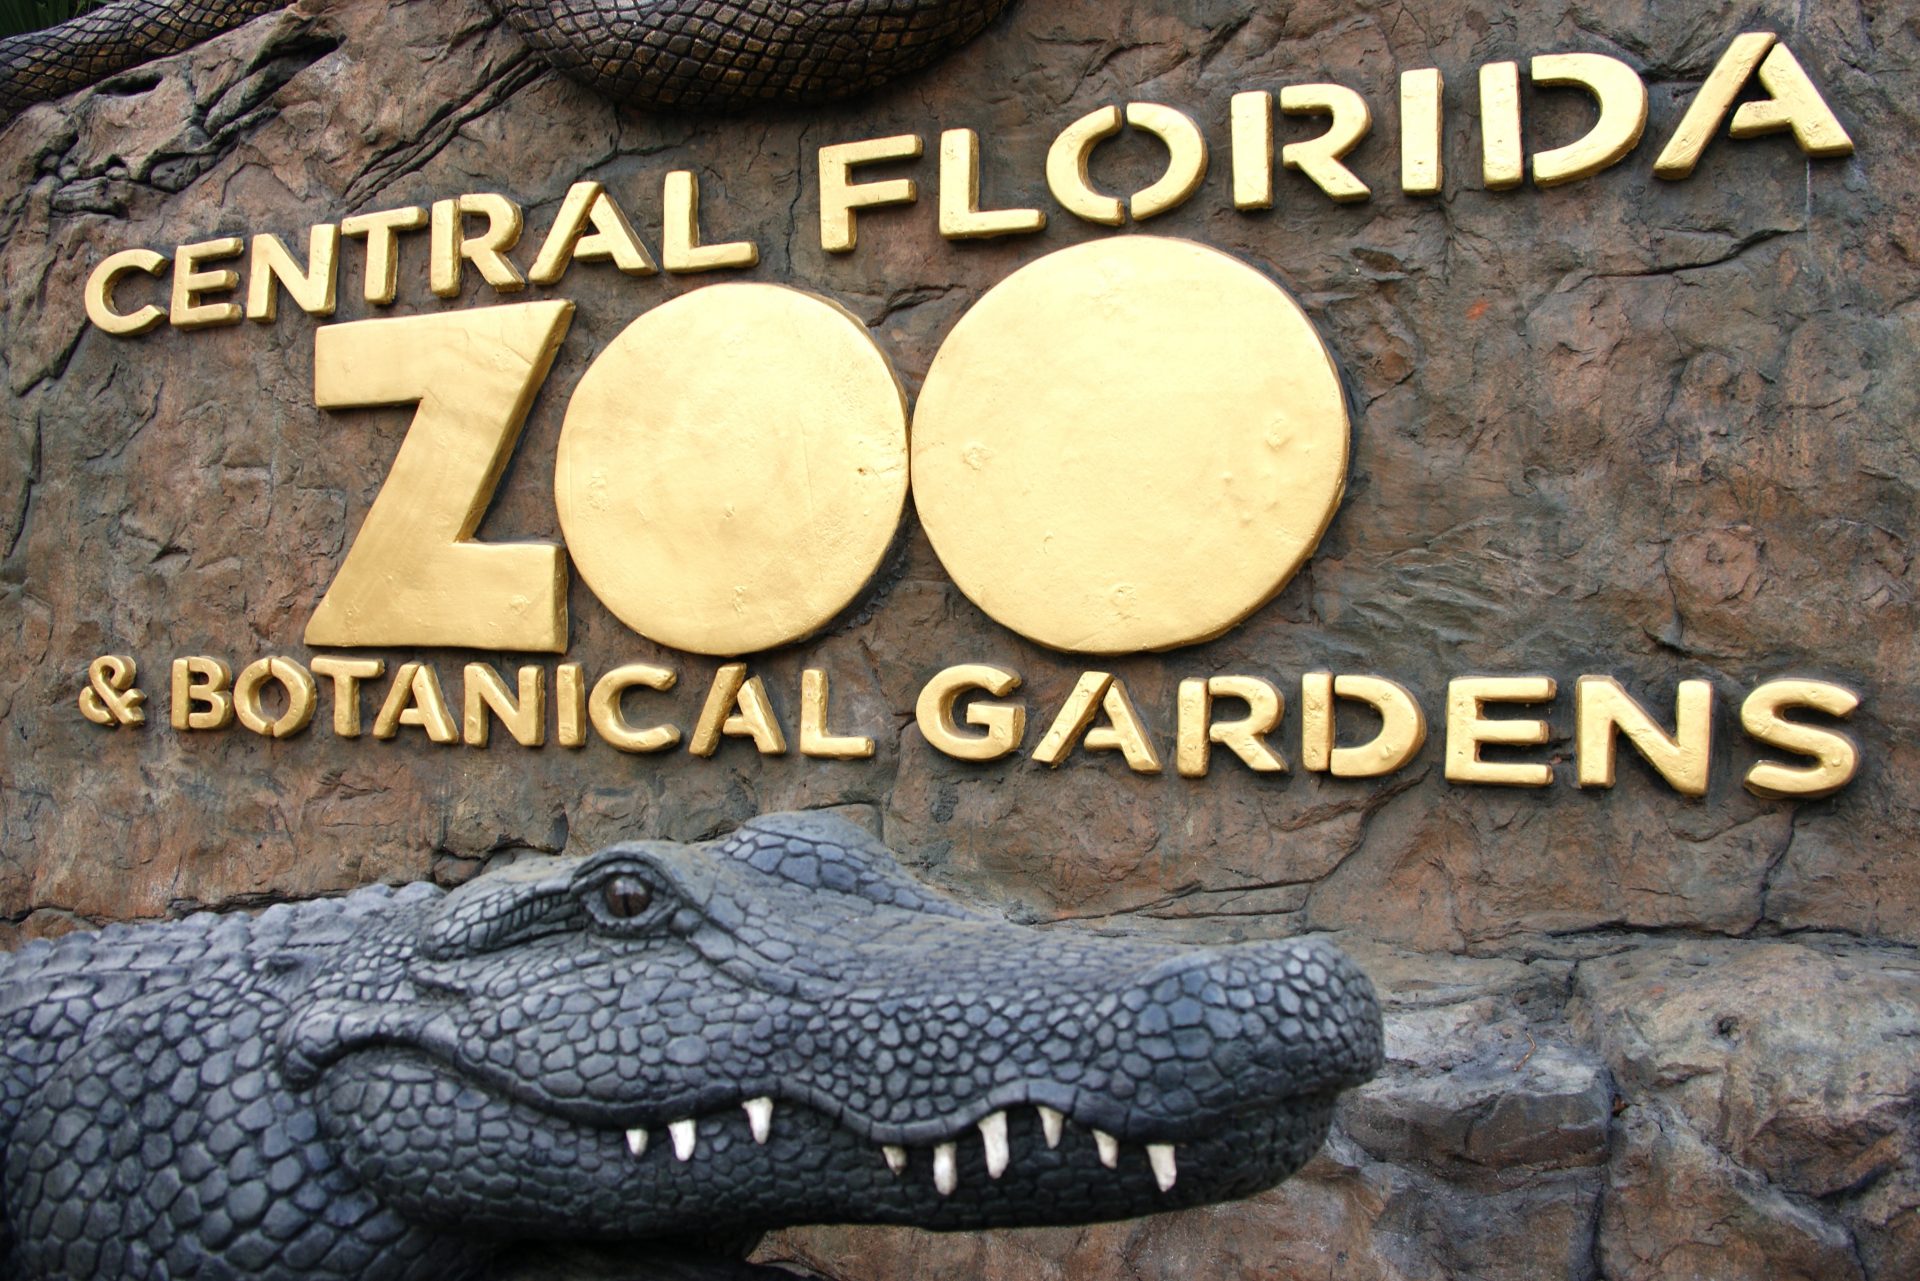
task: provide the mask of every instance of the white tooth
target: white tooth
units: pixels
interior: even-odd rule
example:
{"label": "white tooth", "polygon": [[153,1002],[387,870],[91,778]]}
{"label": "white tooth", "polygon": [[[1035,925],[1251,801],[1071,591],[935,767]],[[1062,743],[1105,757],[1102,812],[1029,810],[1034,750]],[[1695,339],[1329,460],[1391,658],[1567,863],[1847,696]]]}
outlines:
{"label": "white tooth", "polygon": [[1119,1149],[1118,1140],[1113,1136],[1097,1129],[1093,1133],[1101,1162],[1105,1166],[1110,1169],[1116,1168]]}
{"label": "white tooth", "polygon": [[1146,1148],[1148,1158],[1160,1190],[1165,1193],[1174,1187],[1176,1179],[1176,1169],[1174,1147],[1169,1144],[1148,1144]]}
{"label": "white tooth", "polygon": [[957,1187],[956,1143],[944,1143],[936,1146],[934,1150],[934,1180],[937,1191],[943,1196],[951,1195]]}
{"label": "white tooth", "polygon": [[688,1160],[694,1152],[697,1134],[696,1123],[692,1118],[671,1123],[668,1127],[676,1158],[683,1162]]}
{"label": "white tooth", "polygon": [[1039,1106],[1037,1109],[1041,1120],[1046,1143],[1049,1149],[1057,1148],[1063,1133],[1064,1114],[1045,1106]]}
{"label": "white tooth", "polygon": [[984,1142],[986,1168],[990,1178],[997,1179],[1004,1173],[1009,1161],[1009,1152],[1007,1136],[1007,1118],[1002,1110],[991,1114],[976,1123]]}
{"label": "white tooth", "polygon": [[891,1145],[882,1145],[882,1151],[887,1163],[893,1174],[897,1177],[904,1171],[907,1163],[907,1151],[902,1147]]}
{"label": "white tooth", "polygon": [[626,1141],[632,1156],[637,1157],[643,1155],[647,1147],[648,1139],[647,1131],[639,1128],[626,1130]]}
{"label": "white tooth", "polygon": [[745,1102],[743,1106],[749,1120],[752,1136],[757,1144],[765,1144],[768,1138],[773,1114],[773,1101],[768,1097],[759,1097]]}

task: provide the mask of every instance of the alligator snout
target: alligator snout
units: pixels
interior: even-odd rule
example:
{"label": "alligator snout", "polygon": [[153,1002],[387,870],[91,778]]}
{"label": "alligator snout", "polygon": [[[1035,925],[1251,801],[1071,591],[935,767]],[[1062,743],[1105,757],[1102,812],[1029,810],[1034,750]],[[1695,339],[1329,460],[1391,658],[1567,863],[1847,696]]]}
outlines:
{"label": "alligator snout", "polygon": [[[849,826],[816,816],[772,816],[710,846],[639,843],[456,890],[425,924],[416,966],[421,1008],[316,1006],[290,1025],[287,1066],[315,1086],[355,1173],[427,1219],[456,1214],[465,1180],[542,1213],[563,1186],[603,1234],[676,1232],[720,1222],[891,1221],[950,1227],[1088,1220],[1243,1195],[1286,1177],[1320,1145],[1337,1092],[1371,1077],[1381,1062],[1380,1016],[1368,980],[1332,946],[1307,939],[1206,948],[1014,925],[964,909],[907,877],[886,849]],[[378,1149],[361,1149],[399,1100],[441,1120],[398,1139],[384,1122]]]}
{"label": "alligator snout", "polygon": [[1318,941],[1290,940],[1205,950],[1163,964],[1118,997],[1116,1046],[1121,1092],[1128,1091],[1142,1127],[1179,1126],[1180,1118],[1232,1110],[1254,1100],[1327,1094],[1366,1082],[1380,1069],[1382,1052],[1380,1013],[1371,984],[1352,962],[1330,945]]}
{"label": "alligator snout", "polygon": [[[1350,962],[1324,943],[1293,941],[1209,949],[998,926],[957,926],[950,931],[973,947],[940,948],[937,930],[927,929],[907,950],[875,957],[878,967],[903,976],[889,988],[863,972],[844,994],[803,1010],[788,1009],[783,1029],[805,1051],[788,1059],[773,1045],[781,1085],[829,1100],[843,1121],[876,1143],[932,1144],[1008,1107],[1044,1107],[1106,1135],[1138,1143],[1177,1142],[1209,1132],[1221,1119],[1253,1105],[1328,1094],[1367,1080],[1380,1066],[1380,1021],[1371,986]],[[914,952],[934,952],[916,979],[906,979]]]}

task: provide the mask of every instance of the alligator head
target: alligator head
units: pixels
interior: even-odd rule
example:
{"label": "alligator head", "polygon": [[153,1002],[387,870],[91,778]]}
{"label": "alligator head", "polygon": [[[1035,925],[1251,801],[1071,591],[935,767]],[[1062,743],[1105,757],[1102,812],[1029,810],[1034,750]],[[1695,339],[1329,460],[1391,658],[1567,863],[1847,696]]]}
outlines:
{"label": "alligator head", "polygon": [[1333,948],[1305,940],[1204,948],[1014,925],[967,910],[907,877],[886,849],[850,825],[818,814],[762,817],[714,844],[626,843],[584,858],[516,866],[453,891],[425,918],[401,981],[378,995],[342,991],[311,1001],[287,1024],[282,1045],[288,1077],[315,1088],[323,1124],[354,1177],[408,1218],[427,1224],[623,1240],[810,1222],[891,1222],[953,1228],[1103,1220],[1240,1196],[1274,1185],[1306,1161],[1323,1141],[1336,1092],[1371,1077],[1381,1062],[1380,1018],[1368,980]]}

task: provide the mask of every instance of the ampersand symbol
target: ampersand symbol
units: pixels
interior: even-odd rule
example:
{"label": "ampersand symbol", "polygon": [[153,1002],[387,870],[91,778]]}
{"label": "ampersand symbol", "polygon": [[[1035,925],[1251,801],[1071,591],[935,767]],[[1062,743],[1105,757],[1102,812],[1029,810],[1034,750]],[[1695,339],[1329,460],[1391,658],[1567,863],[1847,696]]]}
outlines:
{"label": "ampersand symbol", "polygon": [[80,692],[78,702],[81,713],[90,721],[101,726],[140,725],[146,720],[144,710],[145,692],[133,687],[138,669],[133,658],[116,655],[106,655],[95,659],[89,666],[88,673],[90,687]]}

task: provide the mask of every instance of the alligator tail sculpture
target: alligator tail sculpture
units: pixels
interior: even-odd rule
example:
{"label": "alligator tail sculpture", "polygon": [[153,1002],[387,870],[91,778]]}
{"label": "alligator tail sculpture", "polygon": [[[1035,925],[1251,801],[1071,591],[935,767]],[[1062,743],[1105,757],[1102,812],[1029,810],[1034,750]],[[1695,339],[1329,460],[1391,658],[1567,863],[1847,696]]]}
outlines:
{"label": "alligator tail sculpture", "polygon": [[374,1281],[484,1277],[513,1242],[624,1242],[639,1273],[675,1240],[809,1222],[886,1222],[947,1229],[1110,1219],[1247,1195],[1286,1178],[1322,1143],[1337,1092],[1372,1076],[1381,1061],[1381,1023],[1369,982],[1332,948],[1305,940],[1207,949],[1017,926],[967,910],[910,879],[883,846],[830,816],[777,814],[711,844],[624,843],[587,857],[521,863],[445,894],[427,886],[362,891],[343,900],[67,937],[0,960],[1,1277],[137,1280],[188,1276]]}
{"label": "alligator tail sculpture", "polygon": [[[490,5],[552,65],[609,96],[653,109],[724,112],[764,104],[803,105],[847,97],[918,69],[974,38],[1005,6],[1008,0],[487,0]],[[175,53],[286,5],[292,0],[114,0],[53,28],[0,40],[0,120],[33,103],[62,96],[152,59]]]}

